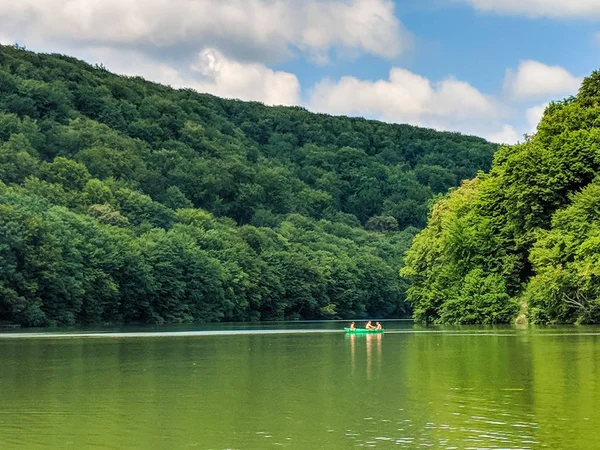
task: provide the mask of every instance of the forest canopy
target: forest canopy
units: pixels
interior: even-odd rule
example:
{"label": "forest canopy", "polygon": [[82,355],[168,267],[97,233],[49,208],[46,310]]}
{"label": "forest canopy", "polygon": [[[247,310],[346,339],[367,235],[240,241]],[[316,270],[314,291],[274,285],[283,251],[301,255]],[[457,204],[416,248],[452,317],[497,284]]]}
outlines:
{"label": "forest canopy", "polygon": [[595,72],[584,80],[577,96],[553,103],[547,107],[535,134],[519,145],[501,148],[495,155],[491,171],[465,183],[434,206],[427,227],[415,238],[401,273],[412,283],[407,293],[417,320],[432,323],[490,323],[511,322],[517,315],[534,323],[599,323],[600,316],[600,72]]}
{"label": "forest canopy", "polygon": [[63,55],[36,54],[17,47],[0,46],[0,321],[30,326],[141,322],[150,323],[234,320],[268,320],[301,318],[398,317],[411,313],[405,302],[406,283],[399,275],[405,252],[417,231],[425,226],[431,201],[481,170],[489,170],[496,146],[476,137],[367,120],[314,114],[298,107],[267,107],[261,104],[224,99],[186,89],[174,89],[135,77],[116,76],[100,65],[93,66]]}

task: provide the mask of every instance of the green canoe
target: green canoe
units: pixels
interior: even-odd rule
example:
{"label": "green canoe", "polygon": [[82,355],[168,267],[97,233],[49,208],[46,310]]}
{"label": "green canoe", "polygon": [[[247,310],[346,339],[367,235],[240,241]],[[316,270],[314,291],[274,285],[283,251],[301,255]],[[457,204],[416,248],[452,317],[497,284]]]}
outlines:
{"label": "green canoe", "polygon": [[375,333],[375,334],[384,332],[384,329],[377,330],[373,329],[371,330],[360,328],[355,329],[353,330],[347,327],[343,329],[345,329],[346,333],[353,334],[368,334]]}

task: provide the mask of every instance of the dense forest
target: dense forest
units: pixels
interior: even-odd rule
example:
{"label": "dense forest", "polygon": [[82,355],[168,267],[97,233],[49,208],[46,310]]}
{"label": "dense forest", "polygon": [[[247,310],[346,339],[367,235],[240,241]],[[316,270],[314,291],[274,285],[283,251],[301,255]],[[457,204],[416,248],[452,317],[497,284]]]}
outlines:
{"label": "dense forest", "polygon": [[515,318],[536,323],[599,323],[600,317],[600,72],[595,72],[584,80],[577,96],[548,105],[535,134],[519,145],[501,148],[495,155],[492,169],[463,184],[434,206],[426,229],[416,236],[401,273],[413,283],[408,290],[408,299],[414,307],[414,316],[418,321],[440,323],[487,323],[508,322]]}
{"label": "dense forest", "polygon": [[0,45],[0,321],[30,326],[66,325],[92,323],[154,323],[231,320],[269,320],[302,318],[397,317],[410,313],[405,304],[406,283],[398,274],[414,235],[425,226],[431,201],[481,170],[489,170],[497,146],[479,138],[369,120],[313,114],[299,107],[267,107],[262,104],[223,99],[186,89],[177,90],[135,78],[113,75],[101,65],[94,66],[62,55],[37,54],[18,47]]}

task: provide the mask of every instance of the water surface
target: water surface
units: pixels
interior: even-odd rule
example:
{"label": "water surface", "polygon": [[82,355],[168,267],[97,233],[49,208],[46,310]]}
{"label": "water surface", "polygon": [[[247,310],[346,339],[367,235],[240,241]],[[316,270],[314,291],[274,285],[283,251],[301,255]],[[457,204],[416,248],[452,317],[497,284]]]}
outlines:
{"label": "water surface", "polygon": [[4,449],[80,448],[155,449],[195,448],[206,449],[330,448],[553,449],[591,449],[600,446],[600,387],[598,381],[600,327],[577,327],[531,329],[499,328],[420,328],[406,322],[385,322],[385,335],[344,336],[342,323],[298,323],[286,324],[238,324],[119,330],[78,330],[39,332],[0,333],[0,446]]}

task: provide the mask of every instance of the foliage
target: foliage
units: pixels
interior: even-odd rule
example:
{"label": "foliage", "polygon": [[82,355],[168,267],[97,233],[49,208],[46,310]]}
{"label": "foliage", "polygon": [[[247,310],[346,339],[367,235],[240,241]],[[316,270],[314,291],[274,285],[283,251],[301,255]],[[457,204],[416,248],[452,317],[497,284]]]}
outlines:
{"label": "foliage", "polygon": [[[135,78],[120,77],[66,56],[35,54],[20,48],[0,47],[0,319],[31,326],[108,322],[170,322],[334,318],[405,315],[405,283],[397,274],[416,229],[425,225],[428,203],[433,196],[489,167],[496,147],[480,138],[365,120],[312,114],[301,108],[267,107],[261,104],[222,99],[188,90],[176,90]],[[500,301],[483,295],[482,303]]]}
{"label": "foliage", "polygon": [[[600,285],[598,278],[600,199],[600,128],[597,121],[600,116],[600,72],[595,72],[585,79],[577,96],[548,106],[535,134],[520,145],[501,148],[496,154],[489,174],[481,173],[435,205],[426,228],[416,238],[406,257],[407,264],[401,272],[412,283],[407,295],[414,308],[415,319],[426,322],[509,322],[521,306],[532,322],[600,322]],[[478,294],[463,295],[466,288],[473,283],[474,276],[485,299]]]}

